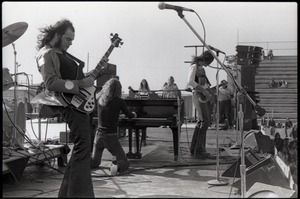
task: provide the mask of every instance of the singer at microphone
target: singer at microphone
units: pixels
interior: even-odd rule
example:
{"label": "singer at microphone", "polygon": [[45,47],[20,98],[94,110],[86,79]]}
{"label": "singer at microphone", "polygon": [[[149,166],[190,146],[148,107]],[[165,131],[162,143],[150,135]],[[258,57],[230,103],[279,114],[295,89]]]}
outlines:
{"label": "singer at microphone", "polygon": [[194,12],[194,10],[187,8],[186,8],[179,6],[172,5],[163,3],[164,2],[162,2],[158,4],[158,8],[162,10],[165,9],[172,9],[176,11],[187,11]]}
{"label": "singer at microphone", "polygon": [[226,53],[220,50],[209,45],[209,48],[212,50],[216,51],[217,55],[219,53],[226,54]]}

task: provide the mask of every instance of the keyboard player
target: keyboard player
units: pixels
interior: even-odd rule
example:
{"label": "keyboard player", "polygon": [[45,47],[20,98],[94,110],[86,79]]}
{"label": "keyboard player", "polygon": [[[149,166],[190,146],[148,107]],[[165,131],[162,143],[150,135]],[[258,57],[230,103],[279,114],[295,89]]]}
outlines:
{"label": "keyboard player", "polygon": [[[129,111],[124,101],[121,97],[122,93],[122,88],[121,84],[119,80],[115,78],[112,78],[106,82],[100,92],[97,96],[99,96],[98,103],[98,126],[96,134],[94,140],[92,155],[91,168],[97,168],[101,163],[102,155],[105,148],[114,156],[116,157],[116,165],[112,164],[111,168],[111,172],[117,172],[110,174],[114,175],[118,172],[121,173],[126,172],[129,166],[129,162],[125,153],[120,143],[118,138],[118,134],[117,130],[119,117],[121,111],[129,118],[133,118],[137,116],[135,112]],[[117,169],[114,168],[117,167]]]}
{"label": "keyboard player", "polygon": [[[146,79],[142,79],[140,83],[139,89],[138,91],[134,90],[133,89],[131,86],[128,87],[129,91],[129,98],[134,99],[142,99],[146,100],[151,99],[158,99],[158,95],[150,90],[150,88],[147,80]],[[142,143],[145,147],[147,145],[146,140],[147,135],[146,128],[142,128],[141,130],[142,134],[142,139],[141,137]],[[136,131],[140,131],[138,130],[136,129]],[[140,132],[136,132],[136,134],[138,133]]]}

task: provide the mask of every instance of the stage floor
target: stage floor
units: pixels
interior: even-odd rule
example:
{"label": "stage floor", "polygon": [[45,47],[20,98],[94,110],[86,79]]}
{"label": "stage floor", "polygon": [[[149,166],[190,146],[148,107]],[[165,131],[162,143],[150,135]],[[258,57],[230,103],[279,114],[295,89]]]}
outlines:
{"label": "stage floor", "polygon": [[[130,168],[128,173],[120,176],[109,176],[109,166],[114,158],[111,155],[106,149],[104,152],[101,166],[97,169],[92,170],[92,175],[95,197],[108,198],[116,197],[121,198],[224,198],[241,198],[237,188],[232,185],[237,179],[219,176],[230,167],[239,157],[237,151],[233,152],[229,148],[240,140],[240,133],[233,130],[219,131],[218,134],[219,146],[221,146],[219,164],[214,160],[201,160],[193,158],[189,152],[189,147],[192,137],[194,129],[194,123],[183,124],[181,129],[180,144],[180,156],[178,161],[174,161],[173,142],[171,129],[167,128],[147,128],[147,142],[146,146],[142,146],[142,159],[130,159]],[[22,177],[18,183],[3,183],[3,197],[29,197],[48,198],[57,197],[60,186],[63,176],[60,172],[64,172],[65,167],[59,167],[55,161],[51,163],[59,172],[41,164],[25,167]],[[217,151],[216,142],[217,135],[215,130],[208,130],[206,146],[209,152],[215,155]],[[59,132],[65,130],[65,124],[48,123],[48,138],[55,139],[59,136]],[[119,138],[126,154],[128,151],[128,137]],[[283,189],[277,195],[284,198],[292,196],[291,192]],[[224,185],[211,185],[210,183],[215,181],[226,182]],[[269,186],[265,187],[274,191],[280,190],[280,188],[275,186]],[[50,128],[55,128],[57,133],[52,129],[50,134]],[[246,194],[252,193],[251,188]],[[263,189],[264,185],[258,185]],[[69,144],[71,150],[73,145]]]}

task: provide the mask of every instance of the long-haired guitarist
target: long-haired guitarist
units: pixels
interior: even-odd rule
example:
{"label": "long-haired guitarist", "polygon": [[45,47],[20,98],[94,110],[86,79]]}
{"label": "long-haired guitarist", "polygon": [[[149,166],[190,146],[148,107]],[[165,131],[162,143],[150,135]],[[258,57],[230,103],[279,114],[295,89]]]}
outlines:
{"label": "long-haired guitarist", "polygon": [[62,93],[75,94],[79,94],[80,89],[94,85],[95,76],[90,76],[86,77],[83,73],[83,62],[66,52],[70,46],[71,46],[75,36],[75,30],[71,21],[63,19],[50,26],[40,29],[41,33],[38,37],[37,53],[36,60],[38,68],[41,74],[45,85],[45,89],[42,102],[50,102],[51,108],[60,111],[68,125],[74,140],[74,147],[72,151],[72,155],[67,165],[64,175],[64,177],[57,197],[86,197],[91,198],[95,197],[93,187],[90,168],[91,144],[91,120],[88,114],[78,111],[63,100]]}
{"label": "long-haired guitarist", "polygon": [[203,159],[209,158],[210,154],[206,152],[206,135],[208,127],[211,125],[210,111],[208,101],[211,97],[210,92],[206,90],[211,86],[205,72],[204,68],[213,62],[214,58],[209,51],[205,51],[199,56],[194,56],[191,65],[189,68],[188,79],[188,86],[193,88],[193,97],[192,95],[193,103],[198,113],[197,122],[194,131],[190,148],[191,155],[196,158]]}

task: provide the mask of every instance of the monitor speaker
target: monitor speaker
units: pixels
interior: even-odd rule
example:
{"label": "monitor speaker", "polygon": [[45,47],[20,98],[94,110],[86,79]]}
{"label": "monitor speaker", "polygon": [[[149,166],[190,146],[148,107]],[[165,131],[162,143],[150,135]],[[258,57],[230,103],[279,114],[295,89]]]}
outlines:
{"label": "monitor speaker", "polygon": [[10,181],[13,181],[18,183],[20,181],[21,177],[29,159],[29,156],[23,156],[25,157],[17,158],[12,158],[8,161],[6,161],[2,164],[5,164],[7,167],[9,171],[9,172],[4,175],[6,176],[3,176],[4,180],[7,179]]}
{"label": "monitor speaker", "polygon": [[[258,182],[270,185],[278,186],[282,188],[289,189],[290,189],[291,183],[290,178],[287,177],[274,158],[270,156],[270,157],[266,158],[247,168],[246,169],[246,191],[248,191],[254,184]],[[241,185],[241,180],[237,180],[239,181],[234,182],[232,186],[238,188],[238,193],[240,193]]]}
{"label": "monitor speaker", "polygon": [[273,186],[271,185],[258,182],[257,182],[248,190],[247,194],[248,198],[294,198],[295,191],[290,189],[286,189],[278,186]]}
{"label": "monitor speaker", "polygon": [[[226,177],[235,177],[240,178],[240,172],[241,158],[240,158],[230,166],[223,172],[221,176]],[[261,160],[261,158],[255,154],[255,152],[251,149],[250,149],[245,152],[245,162],[246,168],[247,168],[257,163]]]}

